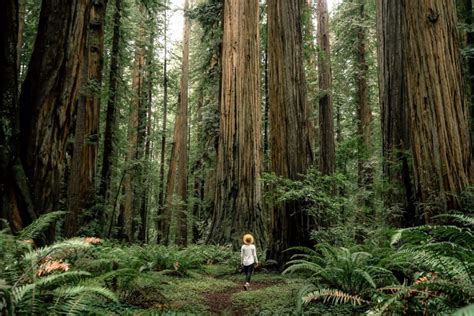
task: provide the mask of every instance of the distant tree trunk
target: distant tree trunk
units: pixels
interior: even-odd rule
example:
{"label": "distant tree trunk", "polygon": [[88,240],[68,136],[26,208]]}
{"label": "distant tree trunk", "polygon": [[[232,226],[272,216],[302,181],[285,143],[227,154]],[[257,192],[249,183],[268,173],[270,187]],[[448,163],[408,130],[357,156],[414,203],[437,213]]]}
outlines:
{"label": "distant tree trunk", "polygon": [[[180,94],[179,98],[173,137],[173,147],[168,174],[168,179],[166,195],[166,209],[167,219],[171,214],[174,208],[177,219],[176,244],[186,247],[187,241],[187,174],[188,156],[187,147],[188,125],[188,88],[189,66],[189,57],[190,19],[186,15],[184,26],[183,45],[180,86]],[[185,0],[184,11],[189,10],[189,0]]]}
{"label": "distant tree trunk", "polygon": [[[268,55],[270,142],[270,147],[272,170],[276,175],[292,179],[299,179],[312,164],[313,160],[309,133],[310,123],[309,108],[306,103],[306,85],[303,62],[303,46],[301,18],[305,4],[303,0],[292,1],[282,0],[268,0],[267,4],[268,12]],[[311,246],[310,237],[311,226],[309,216],[304,210],[302,201],[275,205],[273,209],[270,242],[266,259],[274,259],[282,262],[289,257],[288,253],[283,251],[290,247],[300,245]]]}
{"label": "distant tree trunk", "polygon": [[[167,61],[167,29],[168,25],[166,8],[165,10],[164,23],[164,43],[163,80],[163,111],[162,130],[161,141],[160,164],[159,192],[158,199],[158,208],[156,224],[157,232],[157,243],[167,241],[170,222],[164,217],[165,208],[164,210],[165,196],[165,177],[164,179],[166,144],[167,116],[168,92],[168,84]],[[165,0],[165,7],[167,3],[167,0]]]}
{"label": "distant tree trunk", "polygon": [[317,0],[318,28],[318,35],[317,40],[321,51],[318,58],[319,74],[319,87],[321,95],[319,101],[320,151],[320,170],[322,174],[327,175],[331,174],[335,172],[335,147],[332,98],[332,79],[330,57],[330,50],[329,17],[327,5],[327,0]]}
{"label": "distant tree trunk", "polygon": [[142,185],[141,181],[141,167],[140,167],[143,150],[142,146],[143,136],[142,132],[143,126],[143,117],[142,113],[143,103],[143,86],[144,54],[143,40],[144,30],[140,28],[139,32],[137,46],[135,53],[135,58],[132,73],[132,90],[133,96],[129,111],[128,134],[128,139],[127,168],[124,183],[125,199],[123,205],[123,216],[124,222],[123,233],[129,241],[134,241],[136,229],[136,224],[134,220],[136,212],[140,209],[136,202],[140,200],[140,190]]}
{"label": "distant tree trunk", "polygon": [[472,164],[467,109],[464,105],[463,85],[459,52],[459,43],[454,0],[442,1],[418,0],[420,1],[406,1],[401,18],[406,27],[402,33],[402,41],[406,42],[406,57],[402,64],[406,68],[408,105],[412,118],[411,133],[415,184],[417,199],[422,204],[426,222],[432,222],[435,215],[460,208],[459,194],[472,183]]}
{"label": "distant tree trunk", "polygon": [[94,205],[95,201],[95,185],[98,149],[99,120],[100,106],[100,93],[102,82],[102,77],[104,42],[104,30],[106,6],[107,2],[103,0],[94,2],[91,10],[87,38],[87,47],[84,52],[84,61],[82,67],[82,79],[76,121],[74,148],[69,179],[68,192],[68,213],[65,223],[65,236],[73,236],[81,225],[102,216],[83,218],[81,223],[79,219],[84,210]]}
{"label": "distant tree trunk", "polygon": [[257,0],[225,0],[224,5],[224,14],[223,19],[224,29],[222,57],[222,75],[220,99],[220,123],[216,178],[216,189],[212,222],[208,241],[223,244],[232,242],[235,248],[240,242],[240,238],[246,231],[254,234],[259,245],[263,245],[264,237],[263,222],[261,204],[261,186],[260,179],[262,163],[261,158],[261,138],[260,134],[261,124],[259,31],[259,5]]}
{"label": "distant tree trunk", "polygon": [[18,31],[17,52],[17,58],[18,76],[20,75],[21,69],[21,58],[23,42],[23,36],[25,24],[26,8],[26,0],[18,0]]}
{"label": "distant tree trunk", "polygon": [[407,96],[406,67],[401,67],[406,61],[404,55],[404,44],[401,34],[406,31],[402,21],[402,1],[393,1],[377,0],[378,63],[379,67],[379,96],[381,111],[382,139],[383,149],[383,171],[385,179],[389,182],[389,189],[385,197],[385,203],[389,208],[401,210],[404,221],[392,223],[398,226],[412,226],[419,221],[416,212],[414,194],[412,165],[411,158],[410,113],[407,103]]}
{"label": "distant tree trunk", "polygon": [[[359,23],[357,27],[357,39],[356,64],[357,100],[358,132],[361,142],[358,165],[358,181],[359,187],[369,189],[372,183],[372,172],[369,159],[371,148],[371,129],[372,113],[369,103],[367,78],[368,74],[368,67],[366,59],[367,43],[367,31],[364,25],[366,18],[365,7],[366,0],[359,0],[359,8],[360,12]],[[364,202],[367,204],[368,200]]]}
{"label": "distant tree trunk", "polygon": [[76,111],[77,101],[77,95],[81,80],[81,68],[89,17],[90,1],[71,2],[55,0],[44,0],[42,3],[39,26],[33,52],[21,93],[20,102],[21,159],[28,179],[33,199],[33,203],[36,214],[41,214],[57,210],[64,168],[66,143],[70,137],[73,118]]}
{"label": "distant tree trunk", "polygon": [[[145,167],[145,172],[151,166],[150,161],[151,157],[151,141],[152,119],[152,109],[153,87],[153,73],[152,66],[154,62],[154,47],[155,33],[153,28],[150,34],[147,57],[147,73],[146,82],[147,86],[146,105],[146,130],[145,153],[144,161]],[[149,204],[148,206],[149,197],[150,183],[145,174],[143,174],[142,179],[145,186],[142,196],[142,200],[140,212],[141,223],[139,233],[139,240],[146,242],[148,241],[148,214]]]}
{"label": "distant tree trunk", "polygon": [[[118,90],[120,71],[119,61],[120,41],[121,17],[122,12],[121,7],[122,0],[115,0],[115,8],[113,21],[114,25],[113,30],[112,44],[110,66],[108,99],[105,122],[104,145],[102,161],[101,180],[99,194],[103,200],[104,205],[109,205],[111,192],[110,191],[112,176],[112,167],[114,158],[114,133],[116,126],[116,108],[118,100]],[[105,227],[105,217],[103,214],[102,219],[102,226]],[[113,217],[110,222],[114,222]]]}

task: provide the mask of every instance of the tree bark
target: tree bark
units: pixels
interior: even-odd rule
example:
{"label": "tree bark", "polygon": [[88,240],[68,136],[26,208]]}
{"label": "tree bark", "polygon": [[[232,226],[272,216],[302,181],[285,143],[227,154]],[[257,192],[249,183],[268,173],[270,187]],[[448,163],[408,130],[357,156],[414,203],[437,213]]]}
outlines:
{"label": "tree bark", "polygon": [[320,150],[320,170],[322,174],[329,175],[335,172],[335,149],[334,128],[333,115],[332,92],[332,80],[330,56],[330,50],[329,17],[327,5],[327,0],[317,0],[318,27],[318,34],[317,41],[320,48],[320,52],[318,57],[319,75],[319,89],[321,95],[319,101],[319,118]]}
{"label": "tree bark", "polygon": [[79,99],[76,121],[74,148],[68,187],[68,213],[65,224],[65,236],[72,236],[77,232],[78,228],[96,218],[100,219],[101,216],[90,216],[86,218],[79,219],[83,214],[85,210],[95,204],[95,184],[97,163],[100,105],[100,94],[102,82],[105,13],[107,1],[103,0],[94,2],[91,10],[87,37],[87,47],[84,51],[85,55],[83,64],[81,89]]}
{"label": "tree bark", "polygon": [[[168,25],[166,8],[165,10],[164,15],[164,50],[163,73],[163,111],[162,132],[161,141],[160,164],[159,194],[158,199],[158,208],[156,225],[157,231],[157,243],[167,240],[170,222],[164,216],[165,210],[164,206],[165,200],[165,180],[164,176],[165,164],[166,140],[167,120],[168,91],[167,55],[167,29]],[[165,8],[167,3],[167,0],[165,0]]]}
{"label": "tree bark", "polygon": [[231,242],[235,247],[239,245],[241,236],[245,233],[250,232],[255,235],[258,246],[263,245],[264,237],[263,222],[261,204],[261,187],[260,178],[262,166],[261,155],[261,109],[260,86],[259,21],[259,5],[257,0],[225,0],[224,5],[224,29],[222,57],[222,73],[220,99],[220,123],[217,159],[216,186],[213,217],[208,241],[222,244]]}
{"label": "tree bark", "polygon": [[408,95],[408,106],[412,118],[411,133],[415,187],[418,200],[422,205],[426,222],[432,222],[435,215],[453,210],[461,209],[459,194],[472,183],[472,161],[467,109],[464,104],[464,97],[456,14],[454,0],[438,1],[422,0],[418,1],[405,1],[402,17],[405,28],[402,40],[406,42],[406,58],[402,64],[406,66]]}
{"label": "tree bark", "polygon": [[[372,114],[369,102],[368,91],[368,84],[367,80],[368,72],[368,67],[366,59],[367,43],[367,31],[364,25],[366,18],[365,8],[366,4],[366,0],[359,0],[359,22],[357,28],[357,43],[356,60],[357,104],[358,128],[358,134],[361,139],[358,166],[358,184],[360,188],[370,189],[373,180],[372,171],[370,164],[371,140],[371,130]],[[369,201],[365,200],[363,203],[367,205]]]}
{"label": "tree bark", "polygon": [[[173,137],[173,148],[168,173],[168,177],[166,201],[166,215],[169,219],[174,209],[176,215],[177,221],[176,239],[175,240],[176,244],[183,246],[187,246],[187,181],[188,151],[187,147],[188,127],[188,89],[189,67],[189,48],[190,30],[191,26],[189,17],[185,16],[183,39],[183,44],[180,87],[180,92]],[[184,8],[185,12],[189,9],[189,0],[185,0]]]}
{"label": "tree bark", "polygon": [[[110,196],[111,194],[110,189],[112,177],[112,167],[114,159],[114,154],[115,150],[114,145],[114,141],[116,114],[116,109],[118,98],[118,89],[120,72],[119,57],[120,47],[121,17],[122,11],[121,6],[122,0],[115,0],[115,9],[113,22],[114,24],[113,31],[111,55],[110,65],[108,98],[105,123],[104,141],[104,145],[102,161],[101,180],[99,194],[103,200],[104,205],[109,205]],[[105,223],[105,216],[103,216],[102,220],[103,226]],[[110,221],[114,222],[114,218]]]}
{"label": "tree bark", "polygon": [[[472,53],[467,57],[468,69],[468,81],[470,95],[468,104],[469,110],[469,116],[470,120],[469,122],[470,126],[471,148],[473,146],[472,142],[474,138],[474,57]],[[474,12],[472,2],[472,0],[464,0],[465,20],[465,24],[467,25],[466,38],[466,46],[470,48],[470,49],[474,48],[474,32],[473,28],[474,24]]]}
{"label": "tree bark", "polygon": [[81,80],[81,68],[89,16],[90,2],[86,0],[73,3],[55,0],[44,0],[42,5],[38,30],[33,52],[21,93],[20,101],[21,158],[30,187],[31,194],[35,211],[37,215],[57,210],[64,168],[65,150],[77,104],[77,95]]}
{"label": "tree bark", "polygon": [[404,48],[405,44],[401,34],[406,31],[402,21],[402,15],[403,5],[402,1],[393,1],[377,0],[378,61],[379,69],[379,96],[381,111],[382,141],[383,149],[383,171],[384,177],[389,183],[388,190],[385,195],[385,205],[394,210],[400,210],[403,216],[403,221],[391,221],[395,225],[404,227],[413,225],[419,221],[419,217],[416,213],[413,180],[412,160],[411,155],[410,118],[411,114],[407,105],[407,96],[406,67],[402,67],[405,63]]}
{"label": "tree bark", "polygon": [[[303,64],[303,46],[301,17],[305,4],[303,0],[294,1],[280,0],[269,0],[267,4],[268,10],[268,58],[270,141],[270,147],[272,170],[276,175],[292,179],[299,179],[312,164],[313,159],[309,134],[310,123],[309,108],[306,103],[306,85]],[[305,211],[301,202],[278,204],[273,207],[271,238],[267,255],[267,259],[274,259],[281,262],[289,257],[288,253],[283,251],[290,247],[300,245],[311,246],[310,235],[311,226],[309,216]]]}

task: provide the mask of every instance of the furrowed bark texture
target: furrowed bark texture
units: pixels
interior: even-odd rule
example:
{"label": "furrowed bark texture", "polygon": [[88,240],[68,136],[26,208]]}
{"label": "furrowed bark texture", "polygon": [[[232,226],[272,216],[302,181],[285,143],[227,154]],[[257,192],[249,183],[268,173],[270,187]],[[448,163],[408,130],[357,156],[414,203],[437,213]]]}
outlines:
{"label": "furrowed bark texture", "polygon": [[[269,91],[270,154],[272,170],[276,175],[292,179],[299,179],[312,164],[313,160],[309,132],[309,111],[306,101],[306,86],[303,65],[303,50],[301,16],[305,4],[303,0],[294,1],[280,0],[268,0],[268,69]],[[289,247],[299,245],[311,245],[309,238],[311,227],[308,215],[303,209],[302,203],[297,202],[274,205],[273,210],[270,242],[267,257],[282,262],[288,254],[282,252]]]}
{"label": "furrowed bark texture", "polygon": [[98,150],[100,103],[100,93],[102,82],[103,56],[104,46],[104,30],[106,6],[106,0],[94,2],[90,12],[90,17],[87,38],[87,46],[84,57],[81,89],[78,103],[73,156],[68,188],[68,212],[65,225],[65,234],[72,237],[82,225],[86,224],[95,218],[101,218],[100,214],[87,218],[82,218],[82,223],[78,217],[83,216],[84,211],[95,204],[95,185]]}
{"label": "furrowed bark texture", "polygon": [[415,185],[418,202],[422,203],[426,222],[432,222],[433,216],[454,209],[460,209],[459,194],[472,183],[472,164],[467,109],[464,105],[463,85],[455,4],[454,0],[440,1],[420,0],[418,1],[406,1],[402,15],[406,28],[402,38],[406,43],[406,59],[404,63],[407,69],[408,105],[411,115],[411,133]]}
{"label": "furrowed bark texture", "polygon": [[20,100],[21,159],[28,179],[32,195],[35,212],[39,214],[57,210],[65,163],[65,147],[71,132],[72,123],[77,105],[77,96],[81,81],[81,70],[91,1],[85,0],[72,2],[55,0],[44,0],[42,4],[38,31],[33,52],[21,93]]}
{"label": "furrowed bark texture", "polygon": [[256,238],[257,243],[261,246],[264,239],[263,224],[261,205],[261,186],[260,182],[261,166],[261,138],[260,134],[261,118],[259,42],[259,8],[257,0],[226,0],[224,4],[224,28],[222,64],[222,74],[220,104],[220,121],[219,140],[217,157],[216,186],[212,224],[209,240],[218,243],[232,243],[235,247],[241,242],[240,237],[247,232],[251,232]]}
{"label": "furrowed bark texture", "polygon": [[334,173],[336,164],[333,114],[332,93],[332,78],[330,56],[330,51],[329,16],[327,4],[327,0],[317,0],[318,30],[317,42],[321,50],[318,57],[319,75],[319,87],[321,95],[319,101],[319,123],[320,145],[319,163],[321,174],[328,175]]}
{"label": "furrowed bark texture", "polygon": [[405,44],[402,40],[402,33],[406,31],[402,21],[402,14],[403,6],[402,1],[393,1],[377,0],[378,61],[379,69],[379,96],[381,111],[382,143],[383,147],[383,174],[389,185],[384,204],[390,208],[399,210],[403,216],[403,220],[391,223],[400,226],[413,226],[417,220],[417,216],[415,208],[415,201],[411,155],[410,118],[410,113],[407,103],[406,67],[401,67],[405,64],[404,49]]}

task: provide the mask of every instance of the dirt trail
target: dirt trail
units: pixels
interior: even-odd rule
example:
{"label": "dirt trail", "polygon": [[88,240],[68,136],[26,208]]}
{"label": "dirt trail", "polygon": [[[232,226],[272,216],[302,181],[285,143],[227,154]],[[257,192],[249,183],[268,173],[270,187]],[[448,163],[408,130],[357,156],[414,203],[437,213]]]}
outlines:
{"label": "dirt trail", "polygon": [[[219,292],[210,292],[205,295],[207,304],[209,308],[209,312],[213,315],[233,315],[237,316],[246,314],[242,311],[232,308],[231,299],[233,295],[244,290],[243,283],[240,285],[235,287],[229,288]],[[252,282],[249,291],[257,290],[275,285],[279,283],[271,282]]]}

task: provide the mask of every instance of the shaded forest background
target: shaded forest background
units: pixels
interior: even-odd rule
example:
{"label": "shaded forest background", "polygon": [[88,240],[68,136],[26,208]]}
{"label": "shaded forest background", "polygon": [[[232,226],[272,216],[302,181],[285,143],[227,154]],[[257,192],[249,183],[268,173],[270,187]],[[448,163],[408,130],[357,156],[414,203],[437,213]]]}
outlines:
{"label": "shaded forest background", "polygon": [[3,227],[16,234],[45,214],[63,210],[59,224],[34,238],[38,246],[74,236],[91,236],[131,243],[187,246],[193,244],[231,245],[237,250],[243,233],[254,233],[258,248],[264,252],[267,261],[281,268],[297,250],[286,251],[289,247],[328,244],[334,247],[363,244],[370,240],[388,240],[380,231],[429,225],[454,225],[452,216],[460,216],[472,224],[474,206],[472,152],[474,101],[474,52],[473,9],[471,0],[427,1],[344,0],[329,14],[326,0],[299,1],[184,0],[183,41],[177,46],[170,42],[170,16],[175,13],[167,0],[103,0],[61,1],[4,0],[0,16],[1,35],[0,120],[0,215]]}

